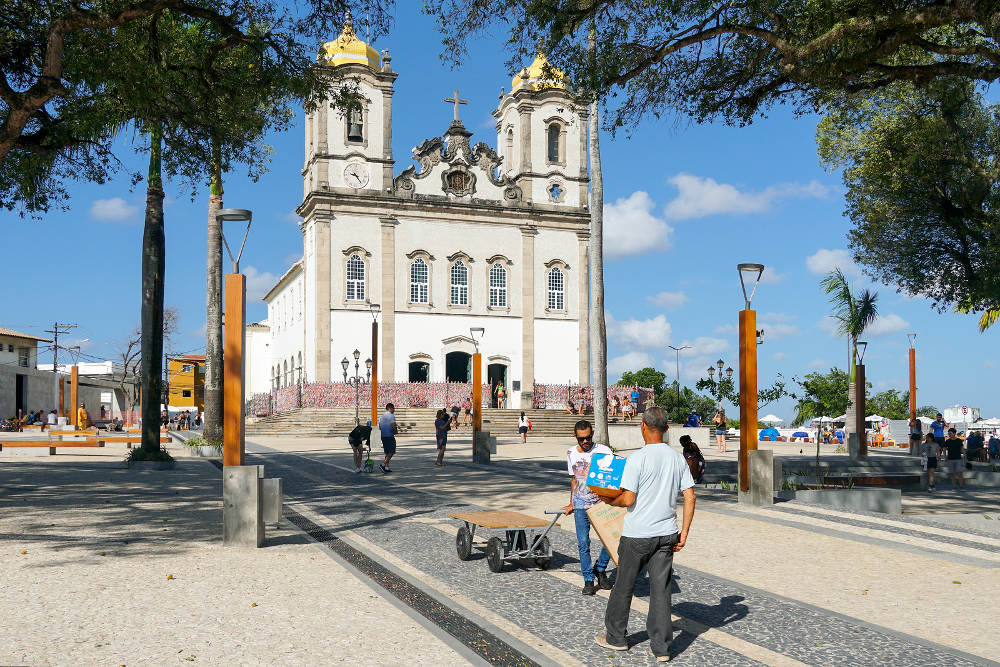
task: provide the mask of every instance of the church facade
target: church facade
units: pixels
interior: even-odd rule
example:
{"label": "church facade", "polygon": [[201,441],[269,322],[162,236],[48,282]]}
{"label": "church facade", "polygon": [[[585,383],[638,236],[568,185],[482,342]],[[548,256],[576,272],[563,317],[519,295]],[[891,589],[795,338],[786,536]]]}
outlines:
{"label": "church facade", "polygon": [[[324,45],[319,62],[356,83],[362,101],[345,113],[325,103],[306,115],[303,201],[298,208],[304,255],[265,296],[269,313],[272,387],[278,388],[297,381],[342,382],[341,358],[349,359],[353,376],[353,350],[360,350],[362,361],[371,354],[371,322],[379,322],[378,371],[380,382],[469,382],[472,376],[471,359],[477,343],[483,359],[482,378],[492,386],[502,382],[511,398],[507,407],[531,407],[534,383],[589,383],[588,293],[589,230],[586,109],[576,103],[560,77],[540,56],[514,78],[510,92],[502,94],[495,110],[497,147],[474,141],[460,119],[459,91],[446,100],[454,105],[451,121],[441,135],[424,141],[412,151],[415,164],[397,173],[391,144],[394,73],[389,56],[358,40],[348,20],[339,39]],[[483,328],[481,340],[473,341],[472,328]]]}

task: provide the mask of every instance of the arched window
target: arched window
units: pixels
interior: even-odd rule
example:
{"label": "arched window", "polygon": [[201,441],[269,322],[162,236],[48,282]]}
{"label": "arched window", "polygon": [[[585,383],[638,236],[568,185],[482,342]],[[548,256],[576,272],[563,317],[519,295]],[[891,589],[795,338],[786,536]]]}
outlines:
{"label": "arched window", "polygon": [[359,254],[352,254],[348,260],[346,266],[346,300],[359,301],[365,300],[365,264]]}
{"label": "arched window", "polygon": [[363,111],[360,105],[355,104],[351,106],[348,115],[347,140],[351,142],[364,142],[364,132],[363,134],[364,120]]}
{"label": "arched window", "polygon": [[548,310],[564,310],[565,306],[564,289],[564,276],[562,270],[558,267],[553,267],[549,272],[547,281],[548,287]]}
{"label": "arched window", "polygon": [[422,258],[416,257],[410,267],[410,302],[424,304],[429,303],[429,273],[427,264]]}
{"label": "arched window", "polygon": [[549,163],[555,163],[560,162],[560,144],[561,126],[557,123],[553,122],[547,126],[547,155]]}
{"label": "arched window", "polygon": [[489,303],[490,307],[507,308],[507,270],[499,263],[494,263],[490,269],[489,276]]}
{"label": "arched window", "polygon": [[450,304],[455,305],[469,305],[469,292],[468,288],[469,282],[468,273],[468,269],[465,263],[460,259],[452,265],[450,273],[451,277]]}

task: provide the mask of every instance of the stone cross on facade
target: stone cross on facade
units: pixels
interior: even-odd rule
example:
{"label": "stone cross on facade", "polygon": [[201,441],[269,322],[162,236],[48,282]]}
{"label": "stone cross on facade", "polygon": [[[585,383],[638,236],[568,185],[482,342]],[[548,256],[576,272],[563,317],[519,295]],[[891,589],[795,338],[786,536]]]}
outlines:
{"label": "stone cross on facade", "polygon": [[459,122],[459,104],[468,104],[468,100],[460,99],[459,95],[459,91],[455,88],[453,98],[444,98],[445,102],[454,103],[454,116],[453,120],[456,122]]}

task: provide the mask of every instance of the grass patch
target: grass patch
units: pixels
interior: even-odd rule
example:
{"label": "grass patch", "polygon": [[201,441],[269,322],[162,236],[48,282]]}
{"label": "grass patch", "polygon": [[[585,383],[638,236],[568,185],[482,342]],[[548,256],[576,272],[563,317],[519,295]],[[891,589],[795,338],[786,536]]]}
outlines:
{"label": "grass patch", "polygon": [[137,447],[129,450],[125,457],[124,462],[129,465],[136,462],[147,461],[170,462],[176,461],[167,451],[161,448],[153,451],[146,450],[140,447]]}
{"label": "grass patch", "polygon": [[213,447],[221,452],[224,444],[220,441],[207,440],[199,435],[198,437],[188,439],[183,443],[189,447]]}

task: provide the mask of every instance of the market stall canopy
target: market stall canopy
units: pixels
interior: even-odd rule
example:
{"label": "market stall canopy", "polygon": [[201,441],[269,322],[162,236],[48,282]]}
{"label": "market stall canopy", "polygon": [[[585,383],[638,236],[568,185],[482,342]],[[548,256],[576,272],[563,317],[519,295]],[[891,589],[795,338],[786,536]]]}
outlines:
{"label": "market stall canopy", "polygon": [[814,424],[818,422],[821,423],[831,423],[838,420],[827,416],[820,416],[822,417],[815,418],[811,420],[811,423]]}
{"label": "market stall canopy", "polygon": [[876,414],[865,417],[867,418],[864,420],[867,422],[879,422],[888,421],[883,417]]}
{"label": "market stall canopy", "polygon": [[766,423],[781,423],[785,420],[772,414],[769,414],[759,420],[760,421]]}

